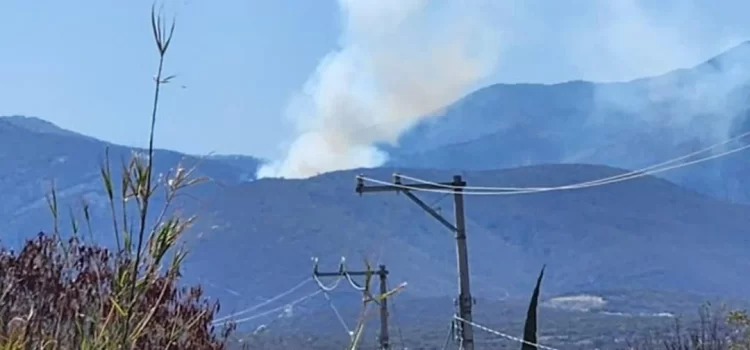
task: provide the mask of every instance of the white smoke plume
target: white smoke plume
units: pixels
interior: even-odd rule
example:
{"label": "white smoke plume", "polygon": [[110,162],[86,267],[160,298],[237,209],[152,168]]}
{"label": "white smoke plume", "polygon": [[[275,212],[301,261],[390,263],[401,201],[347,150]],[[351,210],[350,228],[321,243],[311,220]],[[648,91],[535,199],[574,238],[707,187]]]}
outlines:
{"label": "white smoke plume", "polygon": [[460,98],[493,72],[499,56],[501,39],[498,32],[484,18],[483,4],[476,0],[433,1],[425,0],[338,0],[344,24],[339,47],[323,59],[301,93],[290,105],[288,114],[296,128],[296,137],[285,147],[283,155],[259,170],[258,177],[304,178],[328,171],[377,166],[387,160],[387,155],[377,149],[377,144],[396,142],[401,134],[420,121],[433,116],[443,108]]}

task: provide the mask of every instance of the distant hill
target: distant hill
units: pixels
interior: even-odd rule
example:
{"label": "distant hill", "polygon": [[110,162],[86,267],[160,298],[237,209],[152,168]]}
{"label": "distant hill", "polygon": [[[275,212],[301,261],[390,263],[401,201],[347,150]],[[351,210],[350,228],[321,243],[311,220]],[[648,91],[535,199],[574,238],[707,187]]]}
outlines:
{"label": "distant hill", "polygon": [[256,179],[256,174],[263,160],[255,157],[243,155],[209,155],[207,158],[219,161],[228,164],[242,171],[241,178],[246,181],[251,181]]}
{"label": "distant hill", "polygon": [[0,123],[12,125],[13,126],[22,128],[35,133],[60,135],[78,138],[83,138],[93,140],[93,138],[70,130],[64,129],[46,120],[36,117],[13,115],[14,116],[0,117]]}
{"label": "distant hill", "polygon": [[[750,223],[746,207],[716,200],[652,177],[583,190],[512,196],[479,196],[466,199],[473,284],[478,297],[497,298],[528,293],[528,285],[544,262],[550,267],[545,289],[551,293],[634,287],[648,289],[727,294],[748,292],[742,281],[749,260],[743,252],[749,241],[745,232]],[[236,163],[248,164],[253,159],[238,157],[199,158],[161,149],[155,154],[159,173],[181,161],[188,166],[200,162],[199,173],[215,180],[193,190],[193,196],[201,200],[180,203],[183,210],[200,214],[201,218],[187,240],[192,254],[186,266],[186,277],[212,284],[216,295],[258,296],[275,294],[311,273],[311,256],[319,256],[323,267],[334,268],[343,255],[355,269],[367,255],[374,263],[378,258],[392,270],[393,282],[409,281],[408,293],[424,296],[455,295],[455,245],[451,233],[402,196],[391,194],[356,196],[354,176],[363,171],[376,178],[389,179],[393,168],[336,172],[304,180],[265,179],[247,182],[247,168]],[[14,123],[0,118],[0,173],[0,188],[4,199],[0,206],[0,239],[13,245],[41,230],[51,229],[51,217],[45,201],[49,181],[54,180],[61,203],[61,225],[68,225],[68,206],[76,208],[84,198],[94,208],[94,236],[103,243],[111,242],[112,235],[97,170],[107,146],[114,164],[136,150],[45,127],[41,131],[31,126],[40,122],[16,118]],[[462,172],[471,185],[540,186],[572,183],[619,174],[621,169],[588,165],[546,165],[504,170]],[[399,169],[405,173],[429,179],[451,179],[451,171]],[[451,218],[451,199],[428,194],[424,198]]]}
{"label": "distant hill", "polygon": [[[471,196],[466,202],[473,289],[477,297],[500,298],[527,294],[530,284],[542,263],[549,265],[544,289],[549,293],[632,288],[726,295],[741,295],[750,291],[743,281],[750,260],[745,251],[750,241],[748,207],[719,201],[653,177],[647,177],[622,183],[579,190],[508,196]],[[190,242],[192,254],[188,268],[195,274],[242,295],[275,295],[311,273],[311,257],[318,256],[327,269],[336,269],[339,257],[346,256],[352,268],[357,268],[365,256],[386,263],[391,271],[393,282],[409,281],[408,293],[424,296],[455,295],[455,258],[452,234],[403,196],[385,193],[360,197],[354,193],[354,176],[363,170],[330,173],[306,180],[266,179],[226,188],[203,213],[204,226],[197,229],[200,237]],[[602,166],[580,165],[544,165],[497,171],[464,172],[471,185],[546,186],[574,183],[619,174],[622,170]],[[450,179],[450,171],[402,170],[406,173],[428,179]],[[449,198],[426,194],[425,201],[440,206],[450,219],[452,207]],[[364,170],[371,177],[388,179],[393,169]]]}
{"label": "distant hill", "polygon": [[[0,189],[3,199],[0,203],[0,239],[7,244],[15,245],[39,231],[50,231],[52,220],[45,198],[53,181],[60,201],[61,227],[70,228],[69,207],[79,214],[82,200],[86,200],[92,207],[94,218],[104,222],[109,221],[106,211],[106,204],[99,172],[99,167],[108,148],[113,172],[118,171],[122,160],[141,150],[112,144],[60,128],[52,123],[33,117],[14,116],[0,118]],[[247,180],[246,170],[234,164],[218,159],[209,159],[181,154],[173,151],[157,150],[155,156],[157,163],[156,173],[165,173],[180,163],[189,168],[196,164],[201,164],[197,175],[213,179],[215,183],[202,185],[197,190],[201,197],[210,199],[212,191],[220,185],[232,185]],[[104,243],[113,237],[107,224],[104,232],[93,232]]]}
{"label": "distant hill", "polygon": [[[588,163],[635,169],[688,153],[750,130],[750,42],[746,42],[692,68],[680,69],[658,76],[617,83],[597,83],[577,81],[549,85],[537,84],[496,84],[474,92],[447,108],[444,115],[421,124],[403,135],[397,147],[385,147],[392,156],[388,166],[475,170],[483,170],[552,163]],[[676,175],[669,173],[660,175],[693,189],[729,200],[750,202],[750,169],[746,166],[747,154],[738,154]]]}

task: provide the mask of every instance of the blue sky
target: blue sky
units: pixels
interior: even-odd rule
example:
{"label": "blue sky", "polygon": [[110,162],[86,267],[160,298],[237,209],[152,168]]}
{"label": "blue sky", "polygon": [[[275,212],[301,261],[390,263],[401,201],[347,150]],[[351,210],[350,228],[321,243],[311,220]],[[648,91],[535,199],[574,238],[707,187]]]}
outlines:
{"label": "blue sky", "polygon": [[[166,10],[178,13],[176,36],[165,67],[168,74],[178,74],[176,82],[165,91],[157,134],[158,146],[191,153],[221,152],[272,156],[281,142],[294,135],[293,127],[282,118],[290,99],[301,89],[322,59],[339,45],[342,23],[336,0],[180,0],[166,3]],[[102,1],[3,0],[0,5],[0,115],[21,114],[41,117],[69,129],[117,143],[132,145],[145,145],[152,81],[157,59],[149,27],[150,0]],[[623,80],[693,65],[740,41],[750,39],[750,23],[744,18],[750,9],[749,3],[737,0],[697,1],[573,0],[564,2],[547,0],[465,0],[487,2],[485,14],[494,18],[499,41],[496,69],[478,85],[496,82],[556,82],[574,79]]]}

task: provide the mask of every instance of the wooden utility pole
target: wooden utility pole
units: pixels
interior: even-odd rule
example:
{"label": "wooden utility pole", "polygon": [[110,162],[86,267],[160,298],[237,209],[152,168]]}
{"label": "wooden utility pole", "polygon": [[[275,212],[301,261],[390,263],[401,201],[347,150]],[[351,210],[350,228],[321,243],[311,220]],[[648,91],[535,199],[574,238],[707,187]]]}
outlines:
{"label": "wooden utility pole", "polygon": [[388,311],[388,301],[386,296],[388,292],[387,287],[387,278],[388,272],[385,267],[385,265],[379,265],[378,275],[380,280],[379,290],[382,297],[380,301],[380,340],[381,350],[386,350],[390,349],[389,335],[388,330],[388,320],[389,316]]}
{"label": "wooden utility pole", "polygon": [[[460,175],[453,176],[453,182],[433,184],[402,184],[400,176],[394,175],[393,185],[374,185],[366,186],[361,176],[357,177],[356,192],[360,194],[375,192],[394,192],[403,193],[420,207],[455,234],[456,245],[459,292],[458,299],[458,317],[469,322],[473,321],[472,312],[473,300],[470,290],[470,279],[464,210],[464,195],[462,189],[466,184]],[[421,189],[449,191],[452,189],[454,197],[455,226],[414,194],[411,189]],[[471,324],[464,322],[457,323],[460,340],[461,350],[474,350],[474,343],[473,330]]]}
{"label": "wooden utility pole", "polygon": [[[380,329],[379,342],[381,350],[389,350],[390,346],[388,328],[388,309],[387,298],[386,296],[388,292],[387,287],[387,279],[388,271],[385,265],[379,265],[379,269],[375,271],[370,270],[364,271],[349,271],[345,269],[342,262],[338,272],[319,272],[318,270],[317,263],[314,267],[313,274],[316,277],[337,277],[360,276],[364,276],[368,278],[366,280],[369,284],[369,277],[375,275],[379,276],[379,286],[381,298],[379,302],[380,308]],[[369,290],[369,285],[364,285],[365,290]]]}

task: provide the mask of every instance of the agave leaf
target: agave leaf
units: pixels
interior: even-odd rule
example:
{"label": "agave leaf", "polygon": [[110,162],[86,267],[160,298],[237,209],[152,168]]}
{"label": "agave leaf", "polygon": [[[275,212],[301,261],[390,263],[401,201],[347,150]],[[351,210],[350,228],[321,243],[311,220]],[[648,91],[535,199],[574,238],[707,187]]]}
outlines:
{"label": "agave leaf", "polygon": [[522,344],[522,350],[535,350],[538,348],[534,345],[528,343],[537,344],[537,312],[538,300],[540,292],[541,283],[543,278],[544,272],[546,266],[543,266],[538,277],[535,288],[530,301],[524,328],[524,341],[527,342]]}

